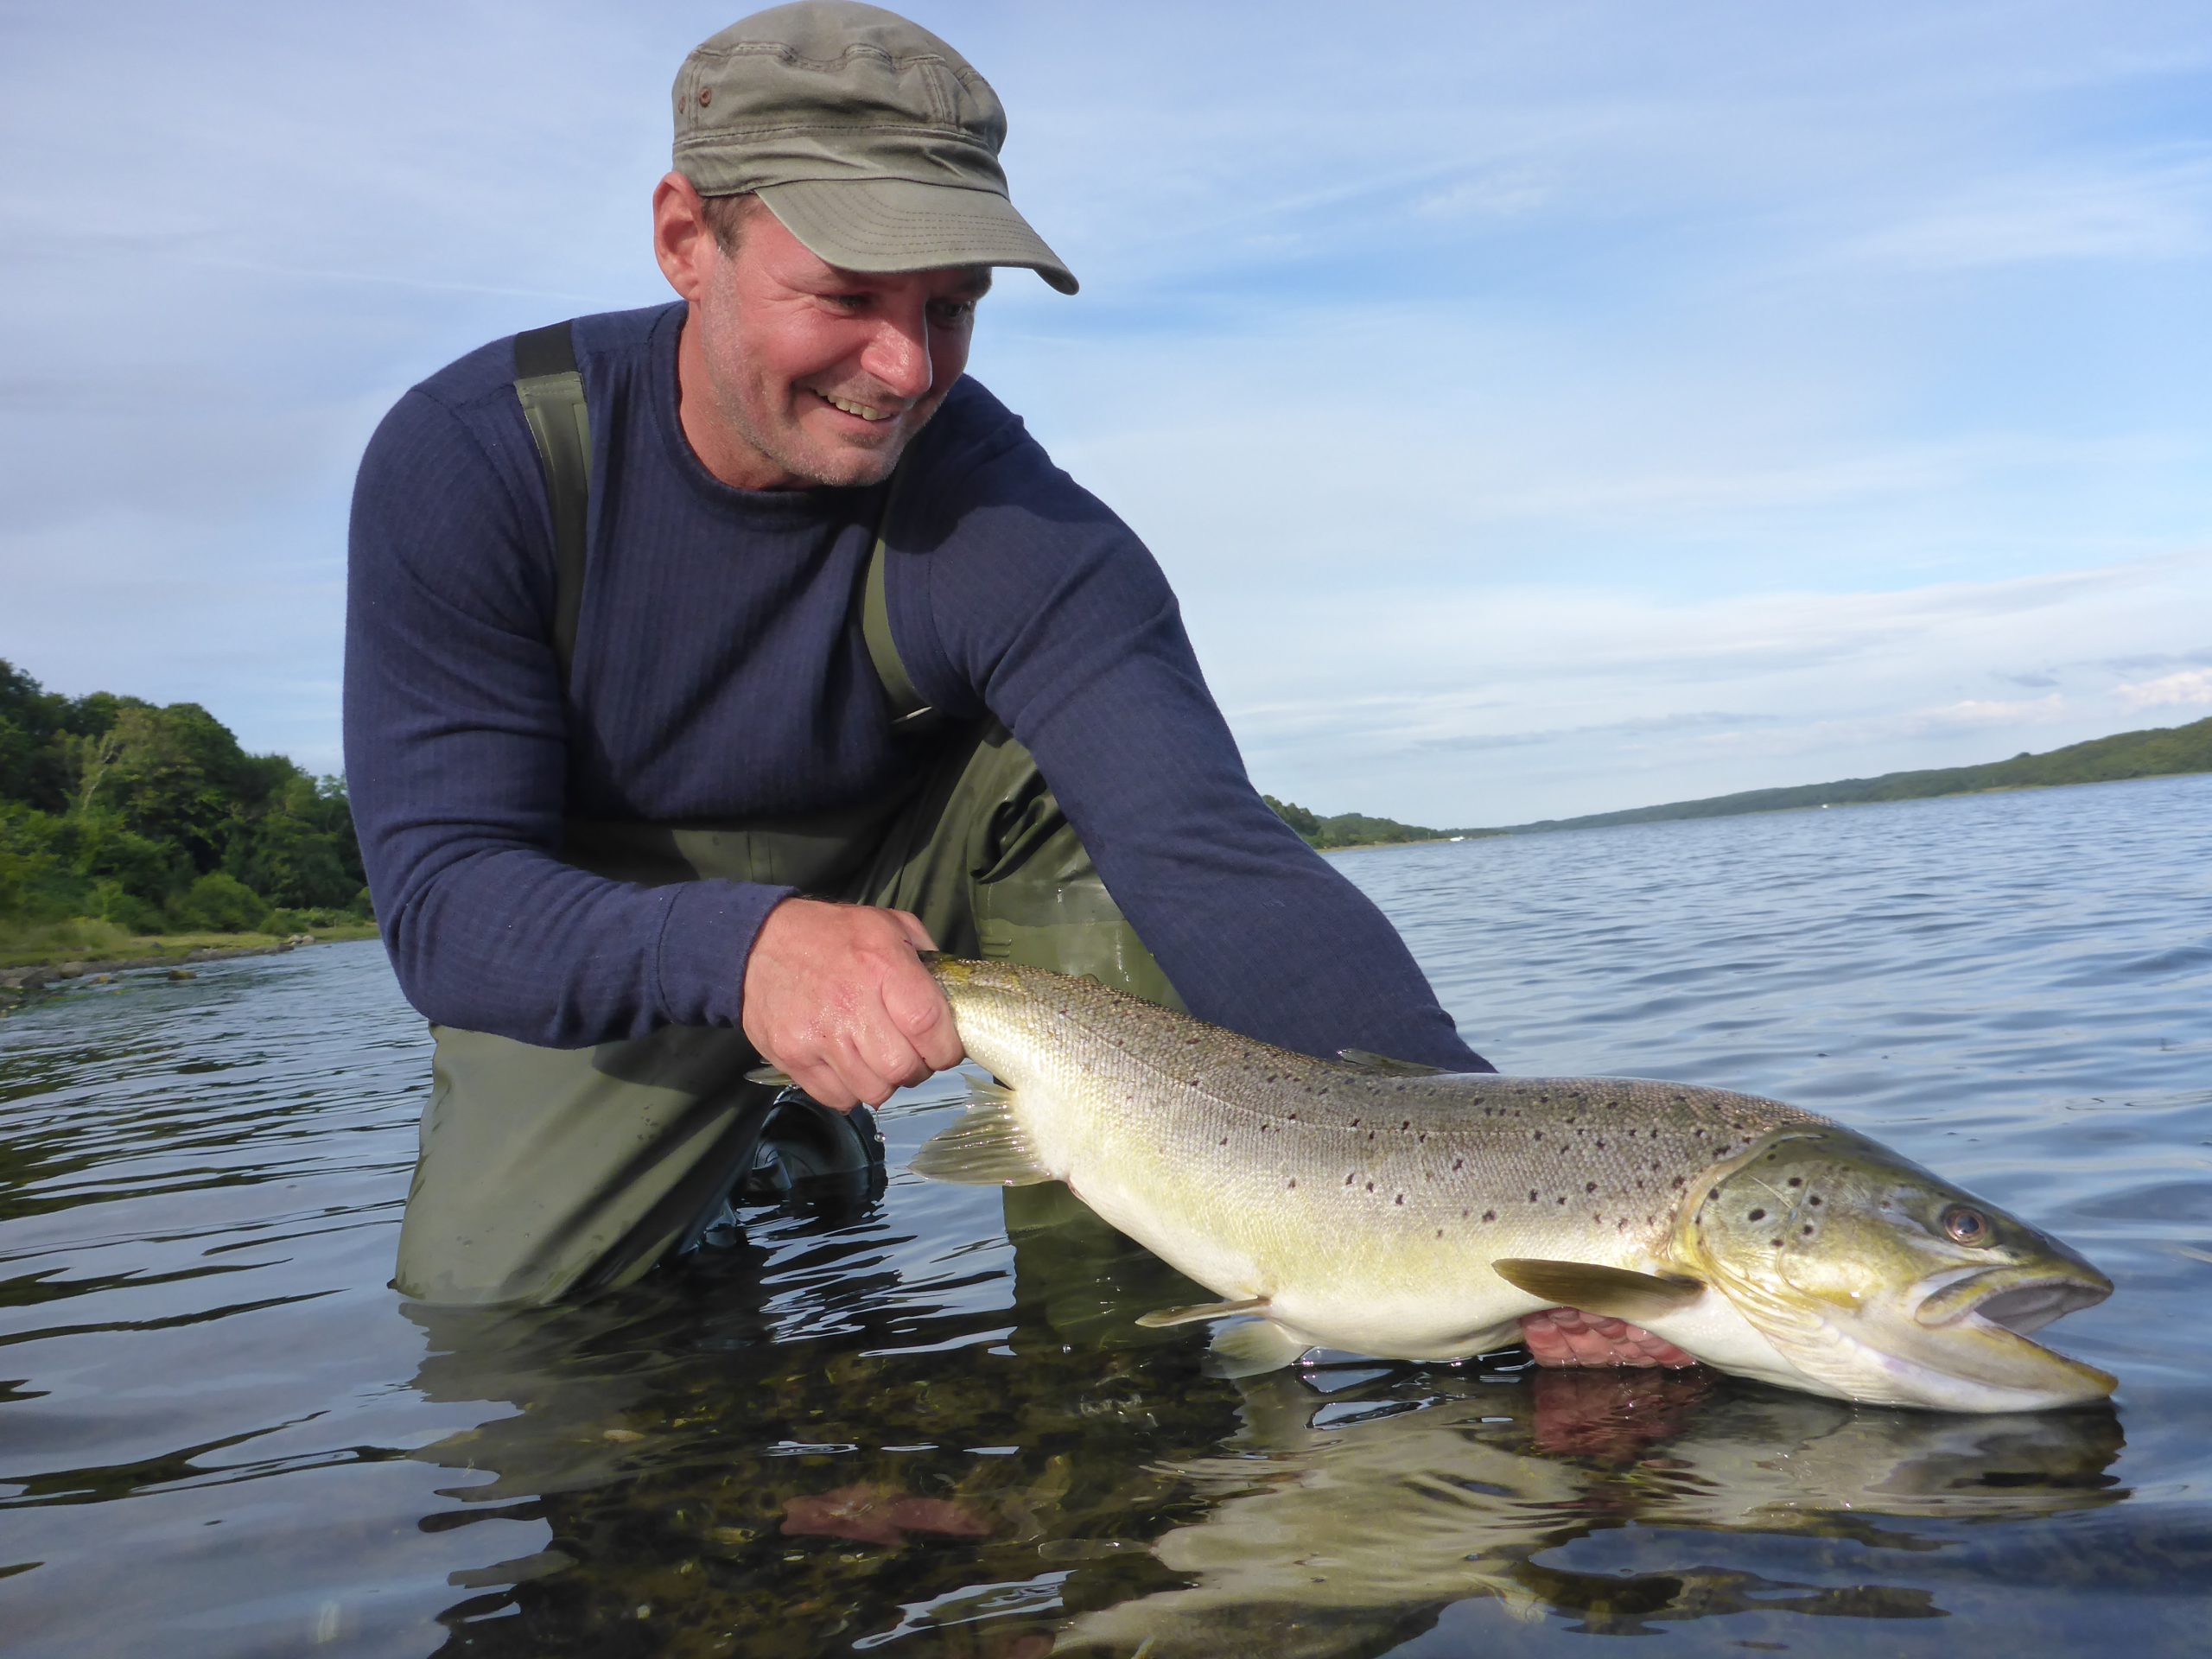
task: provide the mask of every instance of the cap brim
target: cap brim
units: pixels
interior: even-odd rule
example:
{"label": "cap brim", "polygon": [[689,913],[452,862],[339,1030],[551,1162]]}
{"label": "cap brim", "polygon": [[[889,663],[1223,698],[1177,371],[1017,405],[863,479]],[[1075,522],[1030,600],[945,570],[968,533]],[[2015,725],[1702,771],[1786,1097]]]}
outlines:
{"label": "cap brim", "polygon": [[756,193],[789,232],[819,258],[845,270],[874,273],[980,265],[1029,267],[1062,293],[1077,292],[1077,278],[1005,197],[994,192],[902,180],[806,180],[762,187]]}

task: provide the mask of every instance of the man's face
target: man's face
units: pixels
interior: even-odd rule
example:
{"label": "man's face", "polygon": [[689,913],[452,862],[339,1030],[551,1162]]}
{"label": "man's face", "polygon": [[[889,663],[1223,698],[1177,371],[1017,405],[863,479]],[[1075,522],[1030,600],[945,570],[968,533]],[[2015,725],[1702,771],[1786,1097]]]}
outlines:
{"label": "man's face", "polygon": [[888,476],[906,444],[932,415],[966,365],[976,303],[991,284],[988,268],[954,268],[880,276],[848,272],[817,259],[763,207],[748,212],[736,251],[725,254],[704,226],[683,251],[683,280],[676,283],[692,304],[679,350],[683,425],[701,460],[724,482],[754,489],[869,486]]}

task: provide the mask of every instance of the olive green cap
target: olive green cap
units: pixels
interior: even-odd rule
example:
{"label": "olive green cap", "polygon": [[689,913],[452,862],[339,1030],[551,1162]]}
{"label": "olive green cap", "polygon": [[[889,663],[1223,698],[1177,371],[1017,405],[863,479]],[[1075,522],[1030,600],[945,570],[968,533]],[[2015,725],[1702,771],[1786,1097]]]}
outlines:
{"label": "olive green cap", "polygon": [[755,193],[796,238],[825,262],[856,272],[890,272],[978,264],[1031,267],[1061,292],[1077,291],[1074,275],[1011,205],[999,155],[1007,129],[1003,106],[986,79],[944,41],[894,13],[851,0],[803,0],[750,16],[699,45],[685,60],[675,80],[673,165],[706,197]]}

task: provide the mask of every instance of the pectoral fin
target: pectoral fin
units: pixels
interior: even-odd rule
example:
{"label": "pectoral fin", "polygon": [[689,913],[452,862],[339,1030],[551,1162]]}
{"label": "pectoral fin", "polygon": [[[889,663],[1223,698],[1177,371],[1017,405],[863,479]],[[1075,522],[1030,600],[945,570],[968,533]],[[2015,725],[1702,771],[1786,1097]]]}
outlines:
{"label": "pectoral fin", "polygon": [[1216,1330],[1202,1369],[1206,1375],[1228,1380],[1259,1375],[1294,1363],[1313,1345],[1308,1339],[1294,1334],[1272,1320],[1262,1319],[1234,1323]]}
{"label": "pectoral fin", "polygon": [[1359,1049],[1343,1049],[1338,1052],[1344,1063],[1363,1071],[1381,1075],[1409,1077],[1446,1075],[1444,1068],[1400,1059]]}
{"label": "pectoral fin", "polygon": [[1507,1282],[1554,1306],[1572,1307],[1645,1325],[1694,1301],[1706,1287],[1702,1281],[1683,1274],[1651,1274],[1600,1265],[1529,1258],[1506,1258],[1492,1262],[1492,1269]]}
{"label": "pectoral fin", "polygon": [[1160,1328],[1236,1315],[1264,1313],[1269,1306],[1268,1300],[1263,1296],[1240,1300],[1195,1305],[1158,1311],[1139,1317],[1135,1322],[1142,1327]]}
{"label": "pectoral fin", "polygon": [[1010,1109],[1011,1092],[995,1086],[976,1085],[971,1090],[971,1104],[961,1120],[931,1140],[917,1153],[909,1167],[926,1178],[953,1184],[1018,1186],[1034,1185],[1058,1179],[1053,1172],[1043,1166]]}

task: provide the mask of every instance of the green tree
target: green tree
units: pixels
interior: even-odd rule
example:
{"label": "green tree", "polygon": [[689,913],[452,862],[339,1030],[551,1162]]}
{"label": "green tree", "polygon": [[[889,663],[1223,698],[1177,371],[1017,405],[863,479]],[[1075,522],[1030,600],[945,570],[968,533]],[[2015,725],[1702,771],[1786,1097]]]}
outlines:
{"label": "green tree", "polygon": [[1271,796],[1263,794],[1262,799],[1272,810],[1302,837],[1312,842],[1321,832],[1321,822],[1312,811],[1296,804],[1281,801]]}
{"label": "green tree", "polygon": [[230,875],[219,872],[198,877],[174,907],[177,918],[188,926],[230,932],[255,930],[270,907],[260,896]]}
{"label": "green tree", "polygon": [[220,861],[227,826],[236,809],[240,785],[251,779],[247,760],[232,733],[195,703],[178,703],[162,708],[127,702],[115,715],[118,752],[94,798],[112,804],[128,827],[141,834],[176,842],[200,872],[213,871]]}
{"label": "green tree", "polygon": [[348,906],[363,881],[341,786],[334,798],[315,781],[284,762],[290,772],[268,797],[260,813],[235,828],[224,861],[224,868],[282,907],[341,909]]}
{"label": "green tree", "polygon": [[69,710],[67,700],[43,691],[36,680],[0,658],[0,800],[16,800],[44,810],[58,810],[63,804],[63,777],[54,741]]}

